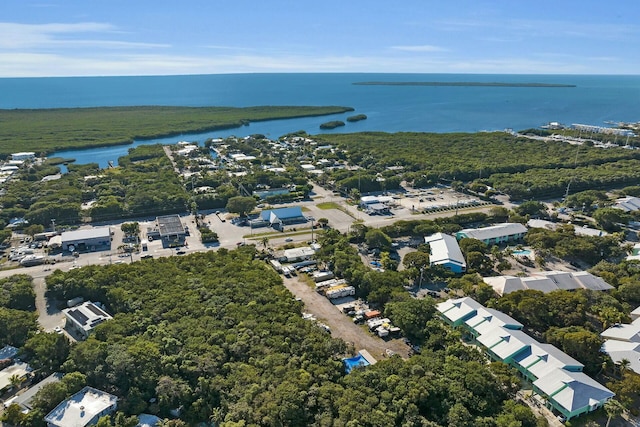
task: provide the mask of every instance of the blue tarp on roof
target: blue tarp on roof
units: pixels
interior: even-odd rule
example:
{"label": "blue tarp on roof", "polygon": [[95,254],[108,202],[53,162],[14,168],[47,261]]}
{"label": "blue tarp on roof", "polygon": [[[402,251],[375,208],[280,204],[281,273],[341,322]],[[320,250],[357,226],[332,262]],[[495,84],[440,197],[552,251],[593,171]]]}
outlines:
{"label": "blue tarp on roof", "polygon": [[12,346],[8,345],[0,349],[0,359],[13,359],[16,355],[18,353],[18,349]]}

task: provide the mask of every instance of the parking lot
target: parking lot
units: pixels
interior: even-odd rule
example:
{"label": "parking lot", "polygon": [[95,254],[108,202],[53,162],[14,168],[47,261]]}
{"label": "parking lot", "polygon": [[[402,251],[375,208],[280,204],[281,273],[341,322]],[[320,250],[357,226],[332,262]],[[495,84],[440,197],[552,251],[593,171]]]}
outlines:
{"label": "parking lot", "polygon": [[[55,261],[55,265],[44,265],[1,271],[0,278],[15,274],[30,274],[35,278],[34,285],[36,291],[39,320],[45,330],[51,331],[64,324],[64,319],[55,302],[46,301],[44,278],[55,269],[66,271],[88,265],[131,263],[146,257],[163,257],[217,249],[221,247],[232,249],[241,244],[255,244],[261,248],[263,238],[267,237],[269,247],[281,247],[286,244],[298,245],[316,239],[318,230],[311,230],[311,224],[321,218],[327,218],[329,226],[346,234],[354,223],[361,222],[370,227],[380,227],[402,219],[413,219],[455,215],[455,210],[427,214],[420,212],[429,207],[450,204],[461,206],[463,202],[471,199],[447,189],[412,190],[395,197],[391,215],[369,215],[331,192],[316,186],[310,200],[293,204],[272,206],[276,208],[295,205],[301,206],[309,222],[286,226],[282,232],[269,228],[254,228],[232,224],[232,216],[223,210],[201,212],[205,223],[218,234],[219,242],[215,244],[202,244],[194,215],[181,215],[181,221],[189,230],[184,246],[179,248],[165,248],[158,239],[149,240],[146,229],[156,227],[155,218],[143,218],[81,226],[80,229],[110,226],[113,238],[110,250],[80,253],[76,258],[67,253],[52,255],[50,259]],[[326,298],[318,294],[305,283],[294,277],[284,279],[285,286],[305,303],[305,308],[327,324],[335,336],[354,344],[355,351],[364,348],[377,357],[388,354],[387,349],[406,357],[409,349],[400,339],[383,340],[369,332],[365,326],[354,324],[352,320]],[[147,250],[124,252],[122,248],[124,235],[121,229],[123,222],[139,222],[141,240],[148,240]],[[433,291],[442,294],[442,290],[431,290],[421,289],[416,292],[417,297],[430,297],[426,292]],[[43,248],[38,247],[32,248],[35,254],[46,255]],[[16,246],[20,246],[20,237],[25,243],[29,243],[26,236],[17,236]],[[323,202],[328,209],[317,206]],[[488,209],[480,207],[473,210]]]}

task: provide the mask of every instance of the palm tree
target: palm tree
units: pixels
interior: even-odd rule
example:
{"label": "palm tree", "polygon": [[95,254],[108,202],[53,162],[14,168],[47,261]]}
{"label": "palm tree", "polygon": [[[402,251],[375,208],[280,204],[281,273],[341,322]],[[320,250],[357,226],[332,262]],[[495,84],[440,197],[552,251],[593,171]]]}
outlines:
{"label": "palm tree", "polygon": [[10,384],[12,388],[16,388],[19,387],[22,382],[22,378],[16,374],[13,374],[9,379]]}
{"label": "palm tree", "polygon": [[630,366],[630,362],[628,359],[624,358],[617,363],[616,364],[618,368],[621,377],[625,375],[623,374],[628,371]]}
{"label": "palm tree", "polygon": [[264,248],[268,248],[267,247],[269,243],[269,238],[265,236],[263,238],[262,236],[261,242]]}
{"label": "palm tree", "polygon": [[605,427],[609,427],[610,421],[615,418],[623,414],[625,410],[624,406],[617,400],[611,399],[604,404],[604,409],[608,416],[607,423]]}

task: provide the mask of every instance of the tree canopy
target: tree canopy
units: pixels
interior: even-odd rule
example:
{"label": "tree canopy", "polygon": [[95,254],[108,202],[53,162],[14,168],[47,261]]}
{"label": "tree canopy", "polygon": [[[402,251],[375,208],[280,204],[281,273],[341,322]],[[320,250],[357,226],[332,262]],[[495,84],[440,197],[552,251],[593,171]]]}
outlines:
{"label": "tree canopy", "polygon": [[[478,351],[459,344],[457,335],[430,317],[435,309],[429,301],[390,302],[389,314],[418,336],[428,336],[435,347],[407,361],[394,357],[345,376],[340,359],[351,352],[343,341],[332,338],[318,327],[300,316],[302,307],[282,285],[279,276],[262,261],[254,260],[256,248],[248,246],[232,252],[225,250],[120,265],[90,266],[64,273],[57,270],[47,281],[50,292],[60,298],[82,295],[86,299],[104,302],[115,318],[99,325],[89,339],[74,346],[63,366],[66,371],[80,371],[92,386],[114,393],[121,398],[119,408],[125,415],[146,412],[167,416],[170,409],[182,407],[181,420],[191,424],[212,419],[224,427],[243,425],[266,426],[296,426],[353,425],[354,420],[372,426],[451,425],[463,420],[470,425],[492,425],[500,417],[530,418],[526,410],[506,402],[511,397],[508,376],[494,374]],[[328,242],[336,264],[341,262],[337,253],[346,240],[330,230],[324,238]],[[372,272],[385,287],[399,279],[396,272]],[[364,274],[363,281],[372,284],[376,281]]]}

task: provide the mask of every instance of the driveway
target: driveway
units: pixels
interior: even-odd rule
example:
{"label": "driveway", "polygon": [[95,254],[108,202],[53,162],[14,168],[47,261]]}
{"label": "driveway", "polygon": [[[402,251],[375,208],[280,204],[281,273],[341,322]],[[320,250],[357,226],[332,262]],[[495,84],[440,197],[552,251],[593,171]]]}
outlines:
{"label": "driveway", "polygon": [[390,349],[402,357],[407,359],[409,347],[400,339],[384,340],[370,333],[365,325],[357,325],[353,323],[352,319],[344,314],[325,297],[319,294],[307,284],[295,277],[289,278],[283,277],[284,283],[286,288],[305,303],[304,311],[313,314],[317,319],[330,327],[333,336],[353,345],[356,351],[363,349],[367,350],[375,359],[380,360],[386,356],[385,350]]}

